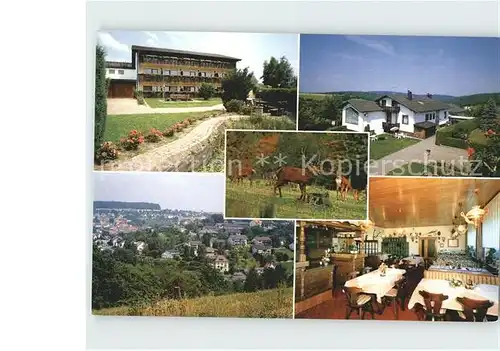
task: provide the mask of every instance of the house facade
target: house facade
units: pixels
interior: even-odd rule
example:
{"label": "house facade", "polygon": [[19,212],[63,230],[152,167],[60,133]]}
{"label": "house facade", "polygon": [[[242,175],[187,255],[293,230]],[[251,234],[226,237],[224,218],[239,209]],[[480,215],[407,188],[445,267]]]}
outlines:
{"label": "house facade", "polygon": [[212,267],[224,273],[229,271],[229,262],[226,257],[222,256],[223,255],[218,255],[214,260],[211,265],[212,265]]}
{"label": "house facade", "polygon": [[228,238],[228,244],[231,246],[242,246],[247,245],[247,243],[248,239],[246,235],[236,234],[234,235],[230,235]]}
{"label": "house facade", "polygon": [[150,47],[132,45],[131,49],[132,53],[131,63],[125,62],[106,62],[106,77],[110,79],[109,97],[133,98],[135,90],[143,92],[146,97],[154,96],[169,97],[173,94],[192,96],[196,95],[202,83],[210,83],[220,92],[222,79],[236,68],[236,63],[242,59],[223,55]]}
{"label": "house facade", "polygon": [[449,111],[451,107],[449,104],[436,100],[429,94],[425,97],[414,97],[411,91],[408,91],[407,95],[398,94],[381,96],[374,101],[361,99],[352,99],[347,101],[342,110],[342,125],[350,130],[360,132],[370,132],[376,134],[381,134],[389,131],[396,126],[399,132],[421,138],[425,138],[435,134],[436,128],[441,125],[449,123]]}

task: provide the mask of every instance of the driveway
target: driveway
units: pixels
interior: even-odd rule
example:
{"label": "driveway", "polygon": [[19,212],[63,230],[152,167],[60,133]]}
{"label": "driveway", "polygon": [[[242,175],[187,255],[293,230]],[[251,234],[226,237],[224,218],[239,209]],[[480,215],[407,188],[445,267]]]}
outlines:
{"label": "driveway", "polygon": [[127,98],[116,98],[112,99],[107,99],[107,111],[108,115],[135,114],[148,114],[155,113],[159,114],[168,113],[200,112],[220,110],[224,110],[224,106],[222,104],[213,106],[197,107],[157,108],[151,108],[145,105],[139,105],[135,99]]}
{"label": "driveway", "polygon": [[[427,159],[427,162],[450,162],[456,166],[461,167],[467,163],[468,157],[466,150],[445,146],[439,146],[435,144],[435,135],[418,143],[386,156],[378,160],[374,160],[371,162],[370,175],[386,175],[391,171],[402,166],[403,165],[412,162],[424,163]],[[431,150],[429,156],[427,157],[427,150]]]}

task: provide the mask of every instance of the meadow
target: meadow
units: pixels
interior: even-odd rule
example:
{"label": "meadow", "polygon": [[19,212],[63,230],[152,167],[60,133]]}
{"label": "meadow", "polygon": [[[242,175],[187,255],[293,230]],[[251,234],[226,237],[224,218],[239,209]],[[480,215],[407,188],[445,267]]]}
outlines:
{"label": "meadow", "polygon": [[122,306],[97,310],[93,310],[93,315],[103,315],[144,316],[166,316],[189,317],[230,317],[253,318],[292,318],[293,310],[293,293],[292,288],[278,288],[276,289],[265,290],[249,293],[239,293],[216,296],[205,296],[196,298],[184,299],[167,299],[151,304],[128,306]]}
{"label": "meadow", "polygon": [[255,180],[251,186],[247,179],[241,183],[232,182],[226,179],[226,193],[225,214],[227,217],[244,218],[266,218],[261,213],[261,208],[273,206],[274,208],[273,218],[308,219],[334,219],[357,220],[365,220],[367,208],[366,193],[363,192],[360,196],[360,200],[356,202],[353,198],[352,193],[348,195],[347,200],[343,201],[337,198],[336,191],[327,190],[326,188],[312,185],[305,188],[308,194],[315,193],[324,193],[328,192],[332,206],[320,205],[315,205],[297,200],[300,195],[299,189],[293,185],[287,185],[282,187],[282,198],[273,194],[273,190],[274,186],[262,180]]}

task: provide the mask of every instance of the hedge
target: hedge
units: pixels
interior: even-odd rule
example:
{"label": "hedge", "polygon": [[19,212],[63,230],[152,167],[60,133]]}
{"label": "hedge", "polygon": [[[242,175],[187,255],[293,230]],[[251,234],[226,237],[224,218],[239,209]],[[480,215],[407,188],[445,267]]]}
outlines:
{"label": "hedge", "polygon": [[467,144],[466,140],[453,137],[452,135],[454,134],[455,130],[455,126],[447,126],[449,127],[444,127],[440,129],[436,132],[436,145],[442,145],[454,147],[463,149],[467,149]]}
{"label": "hedge", "polygon": [[295,112],[297,104],[297,90],[288,88],[268,88],[260,90],[256,93],[256,97],[272,104],[276,104],[280,101],[287,101],[287,110],[290,112]]}
{"label": "hedge", "polygon": [[471,146],[472,147],[477,150],[484,147],[488,146],[488,140],[483,131],[478,128],[472,131],[469,136],[469,142]]}

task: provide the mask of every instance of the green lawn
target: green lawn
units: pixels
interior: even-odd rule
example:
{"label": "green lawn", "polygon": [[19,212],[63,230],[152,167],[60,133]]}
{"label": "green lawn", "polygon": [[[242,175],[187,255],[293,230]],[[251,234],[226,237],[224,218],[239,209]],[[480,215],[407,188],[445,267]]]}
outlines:
{"label": "green lawn", "polygon": [[164,108],[195,107],[208,107],[217,105],[222,104],[222,100],[219,98],[212,98],[208,100],[198,99],[200,100],[186,101],[165,101],[161,98],[145,98],[147,104],[152,108]]}
{"label": "green lawn", "polygon": [[104,140],[107,141],[118,142],[123,137],[127,136],[130,131],[135,129],[144,133],[148,133],[151,128],[155,128],[163,131],[168,127],[176,123],[184,120],[188,118],[196,119],[205,115],[209,115],[214,112],[198,112],[194,113],[180,113],[158,114],[145,114],[107,115],[106,128],[104,136]]}
{"label": "green lawn", "polygon": [[275,209],[274,218],[305,219],[331,219],[366,220],[366,196],[362,195],[356,203],[350,193],[346,201],[341,201],[336,199],[336,193],[321,187],[309,186],[305,189],[308,193],[319,192],[324,193],[328,191],[332,206],[318,205],[313,205],[309,203],[296,200],[300,195],[300,191],[286,186],[282,186],[282,192],[283,198],[273,195],[273,186],[260,181],[254,181],[252,187],[246,179],[242,184],[237,184],[226,180],[226,211],[225,215],[228,217],[249,218],[260,218],[261,208],[268,206],[274,206]]}
{"label": "green lawn", "polygon": [[[377,160],[405,148],[415,144],[419,142],[418,140],[407,138],[397,139],[390,135],[386,134],[380,135],[378,140],[370,142],[370,159]],[[385,137],[387,138],[385,140],[379,139]]]}
{"label": "green lawn", "polygon": [[421,176],[425,175],[436,176],[467,176],[467,173],[461,172],[459,168],[450,169],[443,166],[441,162],[433,163],[429,163],[426,168],[423,163],[416,162],[412,162],[404,165],[389,172],[387,175],[392,176]]}

